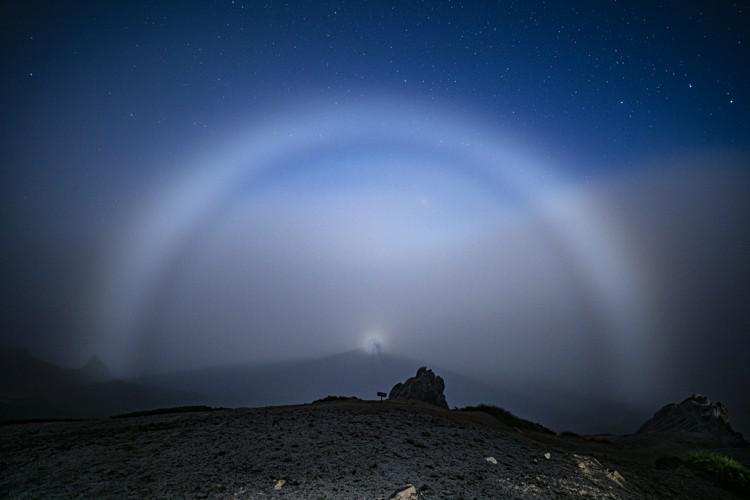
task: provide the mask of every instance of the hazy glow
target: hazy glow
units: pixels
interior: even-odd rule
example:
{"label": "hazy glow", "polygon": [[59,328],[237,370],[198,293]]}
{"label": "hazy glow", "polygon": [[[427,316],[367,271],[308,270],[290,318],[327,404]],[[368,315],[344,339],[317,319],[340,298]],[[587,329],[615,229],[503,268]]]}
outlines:
{"label": "hazy glow", "polygon": [[367,353],[372,354],[380,354],[384,349],[384,338],[381,332],[377,330],[371,330],[366,333],[364,348]]}
{"label": "hazy glow", "polygon": [[[378,193],[353,194],[351,200],[338,196],[339,205],[309,201],[289,202],[290,209],[314,207],[322,211],[321,221],[330,221],[354,210],[367,210],[368,199],[378,214],[365,229],[355,220],[340,219],[326,240],[314,245],[315,233],[307,255],[339,254],[331,258],[354,261],[369,266],[395,262],[409,253],[427,263],[440,245],[456,247],[479,238],[504,217],[512,228],[529,220],[552,245],[540,251],[559,255],[586,288],[588,304],[603,321],[599,332],[608,346],[622,354],[611,367],[613,377],[624,377],[639,344],[638,336],[648,332],[647,318],[639,306],[638,277],[615,220],[603,220],[582,194],[560,177],[558,168],[535,160],[501,131],[454,113],[440,113],[397,102],[378,101],[366,105],[321,109],[310,107],[251,128],[229,144],[218,145],[193,164],[179,169],[179,176],[169,182],[135,220],[127,236],[130,245],[119,249],[118,265],[102,305],[101,329],[110,335],[102,340],[101,351],[125,367],[138,348],[151,303],[170,286],[168,277],[182,257],[190,256],[218,234],[235,235],[238,229],[220,229],[230,221],[256,218],[258,207],[251,189],[255,180],[279,169],[296,172],[315,166],[341,165],[415,165],[439,179],[431,189],[459,189],[456,184],[467,183],[461,201],[486,196],[495,201],[494,212],[477,217],[472,207],[454,223],[449,222],[454,209],[435,217],[441,201],[450,200],[449,193],[437,200],[408,186],[398,191],[411,193],[405,198],[414,202],[413,215],[401,202],[383,201]],[[510,272],[529,283],[535,270],[523,264]],[[383,342],[379,336],[369,335],[364,343],[370,351]],[[497,301],[507,293],[511,302],[514,291],[499,283]],[[416,175],[413,187],[431,182]],[[288,208],[273,209],[277,221]],[[646,378],[649,369],[641,360],[640,373]],[[373,318],[377,321],[388,321],[392,318]],[[399,324],[392,334],[397,339]],[[350,347],[359,342],[352,337]],[[358,244],[358,232],[364,235]]]}

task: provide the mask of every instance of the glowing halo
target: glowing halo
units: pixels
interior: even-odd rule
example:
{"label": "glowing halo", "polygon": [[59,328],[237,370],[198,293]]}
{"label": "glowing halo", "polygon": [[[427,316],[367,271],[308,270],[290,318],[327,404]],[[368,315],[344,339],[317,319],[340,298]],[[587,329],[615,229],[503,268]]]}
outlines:
{"label": "glowing halo", "polygon": [[[311,108],[279,117],[272,122],[253,128],[227,145],[198,160],[161,193],[128,235],[129,245],[121,249],[114,274],[109,281],[99,328],[121,355],[132,355],[132,337],[138,335],[139,325],[148,306],[149,291],[154,289],[170,260],[211,211],[231,197],[237,184],[252,180],[252,176],[285,160],[357,144],[373,147],[407,147],[412,152],[455,159],[467,175],[480,175],[488,181],[509,188],[545,223],[585,276],[590,292],[602,310],[612,332],[613,348],[624,352],[632,342],[618,345],[616,341],[645,331],[634,270],[624,245],[617,241],[618,229],[602,224],[594,211],[577,210],[573,217],[554,202],[564,183],[553,171],[504,140],[502,134],[490,127],[484,127],[452,114],[443,114],[398,102],[376,101],[366,105]],[[628,355],[620,357],[628,362]]]}
{"label": "glowing halo", "polygon": [[365,352],[369,354],[378,355],[382,353],[384,344],[384,338],[382,334],[379,330],[371,330],[366,333],[364,347]]}

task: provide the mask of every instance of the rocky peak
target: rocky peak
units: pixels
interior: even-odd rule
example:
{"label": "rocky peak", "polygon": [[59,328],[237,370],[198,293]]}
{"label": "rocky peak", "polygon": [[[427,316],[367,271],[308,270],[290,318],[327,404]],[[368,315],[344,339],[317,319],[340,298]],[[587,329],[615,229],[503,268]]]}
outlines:
{"label": "rocky peak", "polygon": [[391,390],[388,397],[389,400],[416,400],[443,407],[449,408],[443,393],[445,388],[444,380],[427,367],[420,367],[417,372],[415,377],[411,377],[402,383],[397,383]]}
{"label": "rocky peak", "polygon": [[721,402],[712,402],[708,397],[698,394],[694,394],[679,403],[670,403],[662,408],[650,419],[644,423],[637,433],[660,432],[683,432],[696,433],[721,440],[742,440],[742,436],[731,427],[729,420],[729,413],[727,407]]}

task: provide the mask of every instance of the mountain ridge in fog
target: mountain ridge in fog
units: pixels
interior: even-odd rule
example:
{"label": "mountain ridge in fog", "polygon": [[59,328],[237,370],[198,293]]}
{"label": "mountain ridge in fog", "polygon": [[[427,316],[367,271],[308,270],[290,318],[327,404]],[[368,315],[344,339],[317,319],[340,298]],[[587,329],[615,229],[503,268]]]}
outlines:
{"label": "mountain ridge in fog", "polygon": [[429,366],[444,378],[446,384],[445,395],[451,407],[488,403],[504,407],[526,418],[540,422],[556,430],[573,430],[577,432],[592,432],[631,433],[649,414],[617,403],[540,387],[533,390],[521,389],[510,383],[504,387],[502,381],[482,380],[446,369],[427,361],[384,352],[372,354],[356,349],[321,357],[262,363],[237,363],[142,377],[136,380],[142,383],[159,387],[202,395],[201,404],[254,407],[305,403],[330,395],[356,396],[365,399],[375,399],[377,391],[388,392],[394,384],[414,375],[420,366]]}
{"label": "mountain ridge in fog", "polygon": [[0,348],[0,364],[3,368],[0,380],[0,394],[11,397],[18,396],[24,396],[28,394],[51,393],[63,386],[81,385],[107,381],[113,378],[107,367],[97,355],[91,356],[87,362],[78,368],[65,368],[35,357],[29,350],[21,348]]}
{"label": "mountain ridge in fog", "polygon": [[7,361],[0,369],[0,419],[105,417],[120,413],[183,405],[208,405],[226,407],[257,407],[305,404],[329,395],[376,399],[378,392],[388,392],[394,384],[413,376],[419,366],[429,366],[445,379],[447,400],[451,407],[491,404],[502,407],[524,418],[539,422],[557,431],[623,434],[633,433],[653,412],[653,408],[635,408],[618,401],[601,399],[582,391],[574,392],[539,383],[482,378],[457,372],[428,361],[386,352],[371,353],[358,349],[327,355],[294,360],[219,364],[213,366],[147,375],[131,379],[112,379],[107,368],[96,356],[79,369],[63,368],[37,358],[25,350],[5,349],[0,351],[0,356]]}
{"label": "mountain ridge in fog", "polygon": [[119,380],[112,377],[106,365],[97,356],[93,356],[80,368],[64,368],[36,357],[26,349],[0,348],[0,421],[31,419],[102,417],[133,410],[151,408],[159,406],[181,404],[192,399],[194,395],[147,385],[133,381]]}

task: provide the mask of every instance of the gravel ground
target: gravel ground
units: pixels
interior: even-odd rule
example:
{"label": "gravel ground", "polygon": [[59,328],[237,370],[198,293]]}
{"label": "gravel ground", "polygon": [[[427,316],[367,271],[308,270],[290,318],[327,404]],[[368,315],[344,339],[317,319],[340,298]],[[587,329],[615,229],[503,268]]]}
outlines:
{"label": "gravel ground", "polygon": [[422,498],[521,498],[526,499],[569,498],[622,499],[661,498],[735,498],[729,493],[683,469],[661,471],[610,444],[526,433],[502,426],[485,414],[457,412],[415,404],[384,402],[337,402],[298,406],[229,410],[69,422],[21,424],[0,427],[0,496],[11,498],[214,498],[385,499],[408,483],[414,485]]}

